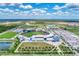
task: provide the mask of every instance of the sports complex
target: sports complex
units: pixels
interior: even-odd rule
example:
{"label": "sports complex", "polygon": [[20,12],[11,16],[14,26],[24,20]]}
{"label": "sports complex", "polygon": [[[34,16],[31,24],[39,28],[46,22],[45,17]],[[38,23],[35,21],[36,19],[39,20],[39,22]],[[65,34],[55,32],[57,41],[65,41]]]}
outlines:
{"label": "sports complex", "polygon": [[[68,30],[64,27],[66,27],[66,25],[62,25],[55,22],[56,23],[50,22],[45,22],[43,23],[35,21],[30,21],[28,22],[19,22],[16,26],[16,23],[13,23],[14,24],[12,25],[11,26],[15,26],[13,27],[15,28],[11,28],[7,30],[1,32],[0,35],[0,55],[43,55],[41,54],[46,55],[61,55],[59,56],[64,55],[78,55],[79,51],[79,39],[78,35],[74,34],[75,33]],[[9,22],[9,27],[10,25],[11,24],[12,24],[12,23],[10,23]],[[0,25],[3,26],[5,25]]]}

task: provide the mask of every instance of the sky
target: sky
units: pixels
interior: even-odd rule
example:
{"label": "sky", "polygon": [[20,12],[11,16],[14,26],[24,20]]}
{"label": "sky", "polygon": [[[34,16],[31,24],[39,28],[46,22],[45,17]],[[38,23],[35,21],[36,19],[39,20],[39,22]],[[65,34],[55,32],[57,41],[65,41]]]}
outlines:
{"label": "sky", "polygon": [[79,19],[79,3],[0,3],[0,19]]}

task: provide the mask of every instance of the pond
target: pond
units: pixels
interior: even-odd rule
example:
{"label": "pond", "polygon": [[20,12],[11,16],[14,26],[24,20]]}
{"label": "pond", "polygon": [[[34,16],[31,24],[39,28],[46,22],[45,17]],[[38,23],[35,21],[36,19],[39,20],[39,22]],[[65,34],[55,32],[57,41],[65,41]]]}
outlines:
{"label": "pond", "polygon": [[12,43],[13,42],[0,42],[0,50],[2,51],[3,50],[7,50],[11,47]]}

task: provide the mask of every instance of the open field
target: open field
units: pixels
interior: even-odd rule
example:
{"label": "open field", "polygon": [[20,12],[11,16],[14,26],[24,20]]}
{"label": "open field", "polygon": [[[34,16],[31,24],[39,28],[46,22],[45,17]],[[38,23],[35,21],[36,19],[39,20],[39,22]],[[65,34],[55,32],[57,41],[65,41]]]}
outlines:
{"label": "open field", "polygon": [[16,27],[18,25],[0,25],[0,33],[4,32],[5,31]]}
{"label": "open field", "polygon": [[24,25],[18,28],[22,28],[25,29],[30,28],[36,28],[36,26],[28,25],[30,26],[26,25]]}
{"label": "open field", "polygon": [[67,46],[62,44],[60,45],[59,46],[59,47],[61,50],[63,54],[74,54],[74,52]]}
{"label": "open field", "polygon": [[2,34],[1,33],[0,38],[7,38],[5,39],[10,38],[11,38],[15,36],[17,34],[14,32],[7,32]]}
{"label": "open field", "polygon": [[42,42],[24,42],[18,49],[18,53],[22,53],[31,54],[58,54],[56,47],[52,45]]}
{"label": "open field", "polygon": [[79,35],[79,26],[66,26],[65,29],[69,31],[75,33],[73,34]]}
{"label": "open field", "polygon": [[43,50],[48,51],[53,50],[51,49],[55,47],[46,43],[40,42],[24,42],[18,50],[20,51],[24,51],[21,49],[24,49],[26,51],[30,50],[28,51],[32,50],[33,51],[39,50],[37,51],[45,51]]}

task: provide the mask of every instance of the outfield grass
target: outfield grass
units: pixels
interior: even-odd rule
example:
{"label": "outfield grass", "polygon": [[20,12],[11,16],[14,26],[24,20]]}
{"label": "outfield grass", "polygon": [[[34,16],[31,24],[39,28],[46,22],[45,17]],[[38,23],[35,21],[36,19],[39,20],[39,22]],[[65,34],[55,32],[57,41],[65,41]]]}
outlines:
{"label": "outfield grass", "polygon": [[5,33],[0,35],[0,38],[11,38],[15,36],[17,34],[14,32],[7,32]]}
{"label": "outfield grass", "polygon": [[41,35],[46,33],[39,31],[41,32],[32,31],[34,32],[29,32],[24,34],[25,36],[30,37],[33,35]]}

